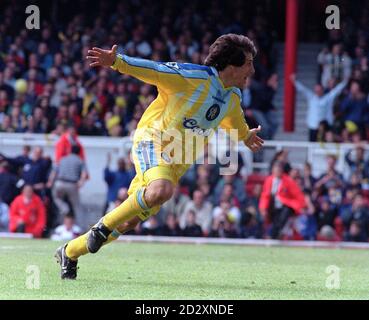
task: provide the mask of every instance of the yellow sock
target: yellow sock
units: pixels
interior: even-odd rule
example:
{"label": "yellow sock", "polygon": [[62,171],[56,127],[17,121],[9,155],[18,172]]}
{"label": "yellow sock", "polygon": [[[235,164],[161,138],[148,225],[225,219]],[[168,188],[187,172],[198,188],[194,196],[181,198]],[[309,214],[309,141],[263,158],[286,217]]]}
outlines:
{"label": "yellow sock", "polygon": [[[80,256],[87,254],[89,252],[87,248],[87,239],[89,231],[79,237],[69,242],[66,248],[66,256],[73,260],[77,260]],[[106,242],[103,243],[103,245],[106,245],[119,238],[119,236],[123,234],[116,230],[114,230],[109,236]]]}
{"label": "yellow sock", "polygon": [[120,225],[129,220],[140,213],[140,212],[150,210],[146,203],[144,199],[144,188],[141,188],[132,194],[120,205],[107,214],[103,218],[103,223],[108,229],[113,230],[117,228]]}
{"label": "yellow sock", "polygon": [[[141,188],[132,194],[119,206],[113,210],[103,217],[102,221],[105,226],[110,230],[115,230],[118,226],[129,220],[141,212],[146,210],[150,210],[147,205],[144,199],[144,188]],[[88,232],[69,242],[66,248],[66,255],[71,259],[76,261],[79,257],[88,253],[87,244]],[[103,244],[107,244],[113,241],[119,237],[119,235],[114,235],[114,231],[113,231],[106,242]]]}
{"label": "yellow sock", "polygon": [[[143,197],[145,188],[141,188],[129,196],[127,200],[123,202],[120,206],[111,211],[103,217],[102,221],[107,228],[114,231],[109,235],[108,240],[104,242],[104,245],[109,243],[117,239],[121,235],[116,229],[118,226],[131,219],[135,216],[141,212],[145,210],[149,210]],[[84,255],[88,253],[87,244],[88,232],[69,242],[66,249],[66,254],[70,259],[75,260]]]}
{"label": "yellow sock", "polygon": [[75,239],[71,240],[68,244],[66,248],[66,256],[73,260],[77,260],[79,257],[88,253],[87,244],[87,239],[89,232],[88,230],[88,232],[82,235]]}

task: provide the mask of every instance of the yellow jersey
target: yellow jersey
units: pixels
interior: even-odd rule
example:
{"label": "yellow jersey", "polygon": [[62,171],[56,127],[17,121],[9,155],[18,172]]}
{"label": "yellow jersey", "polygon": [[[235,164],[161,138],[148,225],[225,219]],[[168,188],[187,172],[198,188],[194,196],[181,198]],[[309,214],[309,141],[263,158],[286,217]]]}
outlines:
{"label": "yellow jersey", "polygon": [[113,69],[136,78],[146,83],[156,86],[158,90],[158,96],[150,105],[144,113],[137,128],[150,127],[155,121],[161,131],[171,128],[181,130],[192,129],[201,135],[207,135],[207,130],[219,127],[227,129],[237,129],[239,133],[239,140],[245,140],[249,129],[246,123],[241,106],[241,90],[235,87],[225,88],[215,68],[196,64],[169,62],[165,63],[130,57],[125,55],[118,54],[112,68]]}
{"label": "yellow jersey", "polygon": [[[153,134],[154,131],[159,133],[175,131],[183,136],[186,131],[190,131],[196,136],[204,137],[206,141],[218,127],[228,130],[236,129],[238,133],[238,141],[245,140],[249,131],[241,106],[241,90],[235,87],[225,88],[216,69],[212,67],[188,63],[164,62],[157,62],[118,54],[111,68],[120,72],[134,77],[146,83],[156,86],[158,91],[158,96],[148,107],[145,111],[137,126],[137,130],[135,134],[135,140],[144,138],[142,132]],[[194,144],[186,142],[181,148],[192,148]]]}

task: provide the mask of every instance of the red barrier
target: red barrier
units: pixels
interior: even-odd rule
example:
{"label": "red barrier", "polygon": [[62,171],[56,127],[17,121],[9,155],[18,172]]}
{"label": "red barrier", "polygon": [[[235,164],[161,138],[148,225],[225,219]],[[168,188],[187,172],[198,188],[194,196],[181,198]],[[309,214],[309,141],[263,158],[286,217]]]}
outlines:
{"label": "red barrier", "polygon": [[286,0],[286,22],[285,31],[285,68],[284,91],[284,129],[286,132],[290,132],[294,131],[295,103],[295,89],[293,84],[290,80],[290,75],[296,72],[296,62],[297,46],[298,24],[298,0]]}

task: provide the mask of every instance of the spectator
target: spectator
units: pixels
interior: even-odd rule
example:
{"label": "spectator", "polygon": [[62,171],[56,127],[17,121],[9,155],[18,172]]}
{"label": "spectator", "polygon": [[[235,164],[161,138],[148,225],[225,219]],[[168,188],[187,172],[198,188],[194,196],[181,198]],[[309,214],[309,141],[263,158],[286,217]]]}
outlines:
{"label": "spectator", "polygon": [[9,209],[8,205],[4,202],[3,203],[0,197],[0,232],[9,232]]}
{"label": "spectator", "polygon": [[223,212],[217,216],[213,219],[212,227],[210,233],[209,232],[209,237],[224,238],[237,238],[238,234],[237,229],[233,220],[228,218],[228,214],[224,212]]}
{"label": "spectator", "polygon": [[346,235],[344,240],[346,241],[361,242],[367,242],[368,240],[365,230],[363,230],[363,226],[357,221],[353,221],[350,225],[348,233]]}
{"label": "spectator", "polygon": [[78,138],[76,130],[74,126],[70,125],[66,133],[63,134],[57,142],[55,146],[55,158],[56,164],[58,164],[62,158],[70,154],[71,152],[72,146],[78,146],[79,148],[79,154],[78,154],[82,160],[86,160],[85,158],[85,154],[84,149]]}
{"label": "spectator", "polygon": [[355,173],[353,174],[352,174],[349,180],[345,183],[345,187],[355,189],[362,191],[363,187],[362,184],[364,184],[365,180],[362,179],[359,174]]}
{"label": "spectator", "polygon": [[231,185],[233,191],[232,195],[236,198],[239,203],[239,205],[244,206],[247,202],[247,197],[245,191],[244,183],[242,179],[239,175],[233,174],[229,174],[222,176],[222,177],[218,182],[213,193],[213,205],[218,205],[221,198],[221,196],[226,185]]}
{"label": "spectator", "polygon": [[165,223],[163,227],[161,228],[160,233],[161,235],[166,236],[181,236],[181,230],[179,226],[175,215],[171,213],[167,215]]}
{"label": "spectator", "polygon": [[108,208],[108,211],[110,211],[117,207],[128,198],[128,189],[126,188],[120,188],[118,191],[116,199],[114,203],[114,207]]}
{"label": "spectator", "polygon": [[279,238],[282,230],[289,218],[294,214],[299,214],[306,204],[304,196],[299,187],[287,174],[283,173],[283,164],[277,161],[273,166],[271,175],[267,177],[264,183],[259,205],[260,211],[263,217],[272,224],[270,234],[273,239]]}
{"label": "spectator", "polygon": [[203,235],[202,229],[201,229],[200,225],[196,224],[196,212],[192,210],[190,210],[187,212],[186,219],[187,217],[186,225],[182,232],[183,236],[192,237],[202,237]]}
{"label": "spectator", "polygon": [[62,241],[69,241],[79,236],[82,232],[81,228],[77,225],[74,223],[74,219],[73,216],[69,215],[65,215],[64,218],[63,224],[59,226],[56,228],[51,236],[51,240]]}
{"label": "spectator", "polygon": [[346,241],[368,241],[369,233],[369,209],[365,202],[363,197],[361,194],[357,194],[354,198],[351,210],[348,215],[343,217],[343,221],[344,225],[348,226],[345,236]]}
{"label": "spectator", "polygon": [[181,188],[178,184],[174,189],[173,195],[170,200],[164,203],[162,207],[160,218],[164,222],[168,213],[173,213],[176,217],[178,221],[180,221],[181,228],[183,228],[182,217],[185,214],[186,210],[185,208],[187,207],[191,200],[187,195],[181,192]]}
{"label": "spectator", "polygon": [[148,219],[142,223],[142,227],[141,232],[142,235],[162,235],[161,232],[158,222],[157,216],[153,215],[155,216],[150,216],[149,219]]}
{"label": "spectator", "polygon": [[5,203],[9,205],[17,194],[18,193],[17,186],[18,179],[13,173],[9,172],[9,167],[8,162],[4,160],[0,162],[0,199],[2,199]]}
{"label": "spectator", "polygon": [[345,155],[345,161],[348,166],[349,166],[350,172],[350,176],[351,176],[355,173],[359,175],[361,179],[362,178],[369,178],[369,160],[365,160],[365,150],[363,145],[358,144],[355,149],[350,149]]}
{"label": "spectator", "polygon": [[332,155],[328,155],[327,158],[327,165],[328,167],[326,173],[322,174],[321,176],[315,184],[314,188],[320,189],[320,187],[324,195],[328,192],[329,187],[333,186],[342,187],[344,186],[344,183],[342,175],[335,169],[337,160],[336,156]]}
{"label": "spectator", "polygon": [[340,141],[338,137],[337,136],[335,137],[327,121],[325,120],[324,120],[319,123],[319,124],[317,132],[317,139],[316,141],[321,143],[324,142],[335,142]]}
{"label": "spectator", "polygon": [[[302,179],[300,171],[298,168],[292,168],[289,173],[289,175],[300,187],[302,190]],[[300,184],[301,181],[301,186]]]}
{"label": "spectator", "polygon": [[88,113],[85,118],[82,119],[82,123],[78,130],[78,134],[80,135],[89,136],[100,136],[102,135],[102,131],[100,127],[97,125],[97,121],[95,121],[94,116],[92,113]]}
{"label": "spectator", "polygon": [[272,172],[272,169],[275,162],[281,162],[283,165],[283,169],[284,173],[289,174],[290,171],[292,167],[291,166],[289,162],[288,157],[289,151],[286,149],[282,149],[275,154],[271,162],[270,168],[270,172]]}
{"label": "spectator", "polygon": [[10,207],[10,219],[9,228],[10,232],[14,232],[29,233],[36,237],[41,237],[45,227],[46,223],[46,216],[45,207],[40,197],[34,193],[32,186],[26,184],[23,188],[21,195],[17,196],[11,204]]}
{"label": "spectator", "polygon": [[246,209],[245,214],[243,218],[241,223],[240,236],[243,238],[262,238],[263,233],[262,226],[262,218],[259,213],[257,207],[253,206],[254,205],[249,205]]}
{"label": "spectator", "polygon": [[210,202],[206,201],[204,197],[204,193],[200,190],[195,190],[193,194],[193,200],[187,202],[184,207],[182,215],[180,215],[179,221],[181,229],[184,229],[187,225],[187,221],[189,221],[188,214],[191,212],[195,212],[195,221],[197,225],[199,225],[204,233],[207,234],[210,230],[212,218],[212,206]]}
{"label": "spectator", "polygon": [[232,227],[234,226],[238,228],[240,224],[241,220],[241,213],[239,209],[231,204],[230,202],[226,200],[221,200],[220,205],[214,208],[212,213],[213,219],[213,220],[218,218],[224,215],[226,218],[227,222],[232,223]]}
{"label": "spectator", "polygon": [[320,204],[316,213],[317,222],[318,230],[319,232],[325,226],[329,226],[334,229],[334,225],[335,217],[336,219],[338,213],[337,211],[337,207],[335,206],[330,202],[328,197],[323,197],[320,202]]}
{"label": "spectator", "polygon": [[248,206],[252,206],[255,207],[259,215],[260,212],[258,210],[259,202],[262,191],[262,188],[263,186],[261,182],[258,182],[254,185],[252,185],[252,189],[249,193],[249,195],[247,203]]}
{"label": "spectator", "polygon": [[27,145],[23,146],[23,150],[22,154],[14,158],[11,158],[7,157],[0,153],[0,162],[1,160],[2,159],[7,160],[11,166],[10,171],[16,175],[20,174],[20,170],[23,166],[26,162],[27,163],[31,162],[30,151],[31,153],[31,147]]}
{"label": "spectator", "polygon": [[317,236],[317,240],[320,241],[339,241],[339,239],[334,227],[333,227],[329,225],[324,225],[320,230]]}
{"label": "spectator", "polygon": [[304,165],[302,181],[303,179],[303,189],[312,191],[316,181],[317,180],[313,177],[312,172],[311,164],[307,162]]}
{"label": "spectator", "polygon": [[261,135],[262,139],[273,139],[278,127],[278,123],[276,121],[275,108],[273,104],[273,99],[278,86],[278,78],[277,74],[273,73],[268,78],[265,84],[263,83],[259,83],[254,80],[251,83],[250,91],[251,95],[251,101],[250,105],[251,113],[248,113],[255,119],[257,123],[261,125],[263,129]]}
{"label": "spectator", "polygon": [[[48,185],[49,187],[53,186],[53,198],[61,216],[62,217],[71,212],[72,209],[77,223],[80,227],[85,228],[83,213],[81,211],[80,199],[79,194],[79,190],[84,184],[87,179],[87,171],[85,163],[80,157],[80,147],[77,145],[73,145],[71,151],[72,153],[62,158],[59,163],[54,168],[49,180]],[[71,205],[71,209],[65,199],[66,198]]]}
{"label": "spectator", "polygon": [[347,53],[342,51],[342,43],[334,44],[331,51],[327,48],[324,48],[318,56],[318,63],[321,65],[322,69],[321,83],[324,88],[328,88],[328,83],[331,78],[346,79],[346,80],[350,77],[351,73],[351,60]]}
{"label": "spectator", "polygon": [[[107,158],[107,164],[104,170],[104,179],[108,186],[107,202],[105,209],[113,203],[114,203],[117,197],[118,190],[121,188],[129,188],[131,182],[133,178],[130,172],[126,171],[126,163],[124,158],[119,158],[117,164],[117,170],[115,171],[110,170],[109,168],[111,161],[111,155],[112,154],[108,153]],[[105,212],[107,210],[104,210],[104,214]]]}
{"label": "spectator", "polygon": [[360,83],[356,81],[353,81],[350,86],[350,90],[349,94],[342,102],[340,106],[340,110],[343,116],[343,120],[346,127],[353,126],[354,128],[350,131],[360,130],[362,136],[364,136],[364,132],[365,126],[368,122],[369,112],[369,107],[365,93],[362,91],[362,87]]}
{"label": "spectator", "polygon": [[238,199],[234,194],[234,192],[233,187],[231,183],[226,183],[228,184],[225,184],[221,194],[220,197],[220,201],[224,200],[228,201],[233,205],[239,208],[241,207],[240,203]]}
{"label": "spectator", "polygon": [[299,232],[303,239],[306,240],[315,240],[317,232],[317,225],[316,214],[317,216],[316,208],[313,201],[311,194],[309,192],[305,192],[304,194],[306,205],[305,209],[304,207],[301,215],[297,217],[297,223],[300,227],[300,228]]}
{"label": "spectator", "polygon": [[[45,190],[49,172],[51,165],[51,160],[43,156],[43,149],[40,147],[35,147],[33,150],[31,159],[29,160],[25,157],[23,161],[23,166],[21,178],[24,180],[25,184],[32,185],[35,192],[42,197],[46,196],[45,195]],[[18,161],[22,161],[22,160],[18,158]]]}
{"label": "spectator", "polygon": [[305,86],[300,82],[296,80],[295,75],[291,75],[291,80],[295,85],[298,91],[302,93],[305,97],[307,101],[308,106],[307,117],[307,125],[309,129],[309,141],[317,141],[317,134],[319,125],[321,121],[325,120],[332,124],[333,124],[333,103],[337,96],[340,94],[347,84],[346,80],[342,82],[329,92],[325,94],[322,85],[318,84],[315,85],[314,92]]}
{"label": "spectator", "polygon": [[351,216],[353,202],[356,195],[360,192],[352,188],[347,188],[345,195],[341,204],[340,203],[339,212],[339,216],[343,223],[345,228],[348,229]]}

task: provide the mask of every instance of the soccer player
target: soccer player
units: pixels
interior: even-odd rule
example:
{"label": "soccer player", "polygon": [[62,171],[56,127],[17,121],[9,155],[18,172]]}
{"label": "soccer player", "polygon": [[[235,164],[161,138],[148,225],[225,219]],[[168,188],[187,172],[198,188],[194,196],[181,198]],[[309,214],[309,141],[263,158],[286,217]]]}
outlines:
{"label": "soccer player", "polygon": [[262,148],[263,140],[257,135],[261,128],[249,129],[241,108],[241,91],[248,77],[254,73],[253,59],[256,54],[256,49],[252,41],[243,35],[227,34],[219,37],[211,46],[204,65],[170,62],[164,63],[135,58],[117,53],[117,44],[109,50],[94,47],[87,52],[91,67],[107,67],[129,75],[158,88],[158,96],[146,110],[137,126],[132,147],[132,153],[137,173],[130,186],[128,199],[119,206],[107,214],[85,234],[69,242],[57,250],[56,257],[61,266],[61,279],[75,279],[77,275],[77,261],[79,257],[88,253],[95,253],[104,245],[116,239],[122,234],[132,229],[141,221],[157,213],[163,203],[171,198],[175,186],[191,164],[172,160],[171,155],[162,151],[169,142],[164,143],[162,137],[163,133],[175,130],[179,135],[175,139],[184,153],[193,152],[194,144],[188,141],[184,143],[181,139],[189,130],[194,136],[209,137],[213,129],[220,127],[227,130],[238,129],[238,139],[254,152]]}

